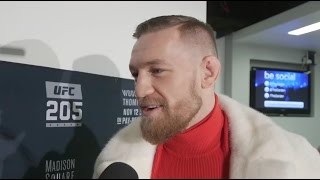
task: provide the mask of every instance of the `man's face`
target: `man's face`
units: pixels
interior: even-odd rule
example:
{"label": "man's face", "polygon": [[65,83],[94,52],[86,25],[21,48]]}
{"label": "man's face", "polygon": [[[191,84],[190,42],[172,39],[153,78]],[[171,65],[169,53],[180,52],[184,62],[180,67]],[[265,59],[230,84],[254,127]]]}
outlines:
{"label": "man's face", "polygon": [[191,53],[192,49],[180,40],[178,31],[174,28],[170,28],[162,31],[146,34],[139,38],[133,48],[130,63],[130,70],[136,82],[135,86],[135,90],[142,113],[141,131],[146,140],[153,144],[157,144],[162,143],[172,136],[184,130],[192,119],[198,112],[202,104],[202,100],[200,96],[199,74],[196,66],[191,60],[196,57]]}

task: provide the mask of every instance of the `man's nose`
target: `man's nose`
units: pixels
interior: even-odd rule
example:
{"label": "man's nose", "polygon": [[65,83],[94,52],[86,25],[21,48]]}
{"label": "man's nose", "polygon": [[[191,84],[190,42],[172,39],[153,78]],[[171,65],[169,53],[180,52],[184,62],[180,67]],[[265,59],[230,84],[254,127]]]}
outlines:
{"label": "man's nose", "polygon": [[136,80],[135,85],[135,90],[137,98],[143,98],[153,93],[154,92],[154,88],[150,79],[150,78],[145,76],[141,74],[140,76],[140,73]]}

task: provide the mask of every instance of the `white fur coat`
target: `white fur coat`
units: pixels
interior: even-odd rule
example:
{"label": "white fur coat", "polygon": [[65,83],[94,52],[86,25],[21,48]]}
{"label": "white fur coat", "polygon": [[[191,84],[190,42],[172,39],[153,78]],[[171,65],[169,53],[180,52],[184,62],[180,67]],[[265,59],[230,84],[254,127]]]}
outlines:
{"label": "white fur coat", "polygon": [[[231,157],[230,168],[230,178],[320,178],[320,156],[317,150],[308,143],[305,138],[287,131],[281,128],[272,122],[270,118],[223,95],[219,95],[219,99],[222,108],[228,118],[230,127]],[[105,168],[114,162],[123,162],[129,164],[137,171],[139,178],[150,179],[153,162],[156,146],[150,144],[143,139],[141,133],[139,124],[140,120],[136,120],[128,126],[119,131],[108,143],[99,155],[95,163],[93,178],[98,178]]]}

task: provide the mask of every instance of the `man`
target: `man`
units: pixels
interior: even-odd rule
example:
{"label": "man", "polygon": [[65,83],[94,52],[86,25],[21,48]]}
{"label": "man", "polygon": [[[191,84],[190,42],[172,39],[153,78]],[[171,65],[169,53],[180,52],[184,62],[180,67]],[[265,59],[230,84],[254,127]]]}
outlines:
{"label": "man", "polygon": [[94,171],[94,178],[98,178],[105,168],[114,162],[123,162],[133,167],[138,174],[139,178],[320,178],[320,157],[316,149],[311,146],[304,138],[286,131],[272,122],[270,118],[225,96],[216,94],[214,88],[220,69],[213,32],[210,26],[191,17],[181,16],[161,16],[146,21],[138,26],[134,35],[137,40],[133,48],[129,68],[135,80],[135,92],[142,111],[142,117],[121,130],[111,139],[97,158]]}

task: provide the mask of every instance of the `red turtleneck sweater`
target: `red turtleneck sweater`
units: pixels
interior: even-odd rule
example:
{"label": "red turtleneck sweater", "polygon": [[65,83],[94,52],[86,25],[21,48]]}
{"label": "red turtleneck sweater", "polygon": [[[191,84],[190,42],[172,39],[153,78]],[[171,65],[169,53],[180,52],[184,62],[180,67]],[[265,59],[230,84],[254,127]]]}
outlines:
{"label": "red turtleneck sweater", "polygon": [[185,131],[171,138],[163,144],[158,145],[156,151],[153,164],[152,174],[151,178],[229,178],[229,162],[230,158],[229,135],[227,118],[225,116],[219,104],[217,95],[215,97],[216,100],[214,109],[202,120]]}

